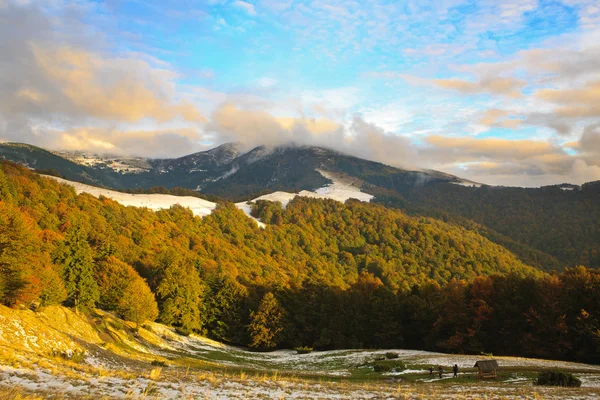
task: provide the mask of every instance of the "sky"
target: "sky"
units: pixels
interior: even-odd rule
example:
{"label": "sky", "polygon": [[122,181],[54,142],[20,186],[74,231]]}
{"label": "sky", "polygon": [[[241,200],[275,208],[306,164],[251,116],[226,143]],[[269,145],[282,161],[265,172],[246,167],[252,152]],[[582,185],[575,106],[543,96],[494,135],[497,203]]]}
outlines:
{"label": "sky", "polygon": [[84,150],[100,153],[154,157],[177,157],[233,141],[245,146],[317,145],[398,167],[436,169],[488,185],[537,186],[567,182],[578,184],[600,179],[600,2],[583,0],[544,1],[540,0],[476,1],[302,0],[171,0],[0,0],[0,141],[24,142],[52,149]]}

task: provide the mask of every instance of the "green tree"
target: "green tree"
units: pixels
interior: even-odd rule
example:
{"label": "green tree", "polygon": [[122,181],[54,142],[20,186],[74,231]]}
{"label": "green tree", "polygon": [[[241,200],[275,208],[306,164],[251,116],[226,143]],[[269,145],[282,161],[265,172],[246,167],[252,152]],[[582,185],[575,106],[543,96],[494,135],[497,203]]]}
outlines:
{"label": "green tree", "polygon": [[249,325],[249,332],[251,340],[250,347],[261,349],[269,349],[274,348],[278,345],[283,329],[284,323],[285,311],[271,292],[265,294],[260,303],[257,310],[251,313],[251,321]]}
{"label": "green tree", "polygon": [[99,290],[94,276],[93,253],[86,239],[86,233],[82,223],[77,221],[68,229],[65,240],[59,252],[57,260],[62,266],[62,274],[67,292],[67,299],[76,309],[93,307],[99,298]]}
{"label": "green tree", "polygon": [[165,323],[181,327],[190,331],[200,331],[203,326],[203,298],[204,288],[198,273],[193,264],[190,260],[183,259],[176,254],[175,250],[169,250],[164,256],[162,262],[167,264],[164,270],[164,274],[158,286],[157,291],[160,301],[160,319]]}
{"label": "green tree", "polygon": [[209,291],[205,299],[206,309],[205,316],[206,326],[206,333],[214,339],[229,342],[240,343],[244,343],[247,336],[246,327],[248,320],[249,314],[245,306],[248,295],[248,291],[245,287],[230,279],[222,276],[218,276],[207,280]]}
{"label": "green tree", "polygon": [[14,189],[10,183],[1,165],[0,168],[0,201],[13,202],[14,198]]}
{"label": "green tree", "polygon": [[35,233],[31,221],[20,213],[17,208],[0,200],[0,301],[9,306],[13,306],[19,303],[28,303],[38,299],[41,288],[35,271],[40,268],[41,244]]}

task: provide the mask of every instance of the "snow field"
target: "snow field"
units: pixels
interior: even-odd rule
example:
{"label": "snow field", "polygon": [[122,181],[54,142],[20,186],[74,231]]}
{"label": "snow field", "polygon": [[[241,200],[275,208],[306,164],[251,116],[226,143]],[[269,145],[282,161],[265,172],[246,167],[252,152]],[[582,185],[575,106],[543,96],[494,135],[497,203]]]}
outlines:
{"label": "snow field", "polygon": [[[156,211],[169,208],[173,205],[178,204],[191,210],[195,216],[203,217],[210,214],[216,208],[216,203],[190,196],[177,196],[161,194],[129,194],[75,182],[52,176],[45,176],[67,185],[73,186],[78,194],[85,192],[96,197],[105,196],[125,206],[144,207]],[[249,202],[254,202],[258,200],[279,201],[285,207],[294,197],[299,196],[323,199],[330,199],[342,202],[352,198],[368,202],[375,196],[360,191],[360,189],[349,184],[338,181],[331,175],[324,171],[317,171],[334,183],[318,189],[314,192],[303,191],[299,193],[277,192],[261,196]],[[248,217],[256,221],[258,225],[263,229],[266,225],[250,215],[251,207],[247,202],[240,202],[235,204],[237,208],[244,212]]]}

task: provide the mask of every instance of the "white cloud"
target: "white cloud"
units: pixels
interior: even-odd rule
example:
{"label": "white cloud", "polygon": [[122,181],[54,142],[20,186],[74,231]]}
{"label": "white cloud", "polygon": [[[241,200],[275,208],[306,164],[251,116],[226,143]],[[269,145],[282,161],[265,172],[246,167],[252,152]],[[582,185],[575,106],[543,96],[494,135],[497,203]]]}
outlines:
{"label": "white cloud", "polygon": [[249,15],[253,16],[257,15],[255,10],[254,5],[247,2],[241,1],[236,1],[232,3],[232,5],[244,11]]}

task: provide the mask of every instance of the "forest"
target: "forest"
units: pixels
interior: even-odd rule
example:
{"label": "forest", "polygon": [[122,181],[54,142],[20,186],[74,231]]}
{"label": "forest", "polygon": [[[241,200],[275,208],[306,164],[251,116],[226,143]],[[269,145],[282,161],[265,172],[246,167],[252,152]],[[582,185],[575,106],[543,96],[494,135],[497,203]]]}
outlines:
{"label": "forest", "polygon": [[398,347],[466,353],[488,353],[600,362],[600,273],[580,266],[550,273],[524,264],[512,252],[464,226],[427,217],[415,217],[398,210],[351,200],[346,203],[296,197],[285,209],[278,203],[258,201],[251,212],[269,225],[263,230],[230,203],[222,202],[211,215],[201,219],[179,205],[159,212],[123,206],[107,198],[93,198],[7,161],[0,163],[0,302],[10,307],[36,307],[62,303],[82,311],[98,306],[139,324],[155,319],[178,328],[183,335],[193,331],[221,341],[263,350],[285,347],[308,346],[317,349]]}
{"label": "forest", "polygon": [[377,197],[382,204],[403,209],[412,215],[420,215],[438,218],[465,226],[479,224],[480,232],[491,240],[504,246],[519,254],[522,260],[536,267],[559,270],[566,266],[584,265],[594,268],[600,267],[600,206],[600,182],[590,182],[580,187],[570,187],[550,186],[539,188],[497,187],[484,186],[478,187],[468,187],[452,184],[444,184],[416,187],[401,194],[395,193]]}

